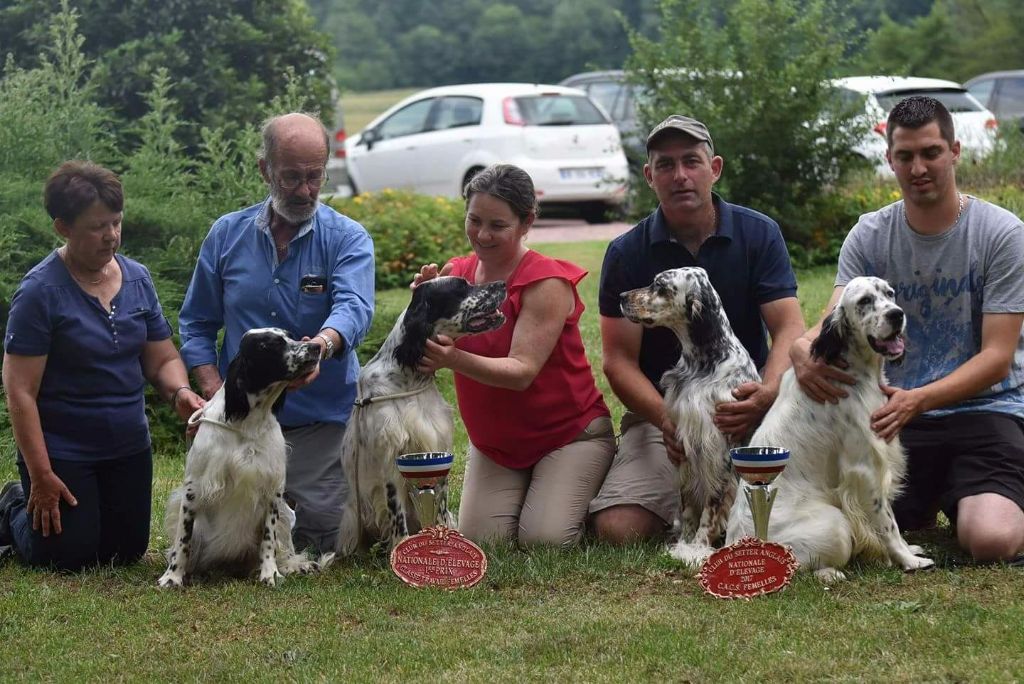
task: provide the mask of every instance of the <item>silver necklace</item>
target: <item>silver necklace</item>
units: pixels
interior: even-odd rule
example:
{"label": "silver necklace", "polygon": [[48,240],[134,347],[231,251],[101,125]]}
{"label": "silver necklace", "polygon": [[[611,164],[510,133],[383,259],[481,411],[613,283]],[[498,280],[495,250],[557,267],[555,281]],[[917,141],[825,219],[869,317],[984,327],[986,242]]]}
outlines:
{"label": "silver necklace", "polygon": [[956,225],[959,221],[962,215],[964,208],[965,204],[963,194],[958,191],[958,213],[951,227]]}

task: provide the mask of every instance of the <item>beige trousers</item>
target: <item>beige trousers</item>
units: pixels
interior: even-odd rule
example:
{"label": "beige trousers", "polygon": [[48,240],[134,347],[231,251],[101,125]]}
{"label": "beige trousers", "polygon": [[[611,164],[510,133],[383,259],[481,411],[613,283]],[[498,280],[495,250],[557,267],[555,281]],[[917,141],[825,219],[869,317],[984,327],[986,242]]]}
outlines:
{"label": "beige trousers", "polygon": [[584,534],[589,504],[598,491],[615,454],[615,440],[611,419],[603,416],[593,420],[574,441],[549,453],[530,469],[510,469],[497,464],[470,444],[459,514],[459,532],[476,542],[504,540],[518,541],[521,546],[546,545],[566,547],[576,544]]}

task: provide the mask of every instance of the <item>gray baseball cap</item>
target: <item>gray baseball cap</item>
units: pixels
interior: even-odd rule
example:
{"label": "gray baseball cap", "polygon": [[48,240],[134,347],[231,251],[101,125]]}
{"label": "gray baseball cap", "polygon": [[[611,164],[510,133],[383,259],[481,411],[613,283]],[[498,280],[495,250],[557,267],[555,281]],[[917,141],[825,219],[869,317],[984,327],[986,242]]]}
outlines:
{"label": "gray baseball cap", "polygon": [[702,122],[687,116],[672,114],[652,129],[647,137],[646,144],[647,150],[650,151],[652,141],[667,130],[674,130],[679,131],[701,142],[706,142],[711,148],[714,155],[714,144],[707,128]]}

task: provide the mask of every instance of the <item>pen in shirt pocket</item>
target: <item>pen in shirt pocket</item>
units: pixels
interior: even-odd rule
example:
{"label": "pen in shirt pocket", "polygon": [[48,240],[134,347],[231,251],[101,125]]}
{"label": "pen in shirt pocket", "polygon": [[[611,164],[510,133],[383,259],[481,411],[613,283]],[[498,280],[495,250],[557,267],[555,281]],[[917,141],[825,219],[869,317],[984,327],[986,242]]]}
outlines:
{"label": "pen in shirt pocket", "polygon": [[300,282],[300,292],[308,294],[319,294],[325,291],[326,282],[323,276],[312,274],[308,274],[303,276]]}

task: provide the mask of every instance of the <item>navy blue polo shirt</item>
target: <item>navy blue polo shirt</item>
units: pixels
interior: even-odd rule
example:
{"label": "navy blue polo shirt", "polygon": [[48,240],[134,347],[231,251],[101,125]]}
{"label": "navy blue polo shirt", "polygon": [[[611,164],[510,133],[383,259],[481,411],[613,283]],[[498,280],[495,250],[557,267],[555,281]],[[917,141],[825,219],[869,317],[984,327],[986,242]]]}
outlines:
{"label": "navy blue polo shirt", "polygon": [[13,295],[5,340],[5,350],[10,354],[47,357],[37,399],[45,444],[51,458],[79,461],[122,457],[145,451],[151,446],[144,401],[145,378],[140,360],[145,343],[169,338],[172,330],[164,317],[148,270],[137,262],[116,254],[122,273],[122,286],[111,302],[111,311],[106,311],[98,299],[84,292],[75,282],[55,250],[27,274]]}
{"label": "navy blue polo shirt", "polygon": [[[777,223],[763,214],[741,206],[728,203],[715,194],[713,198],[719,214],[719,230],[702,244],[695,259],[683,245],[672,239],[661,206],[626,233],[613,240],[607,248],[600,279],[599,305],[601,316],[621,318],[620,293],[650,285],[657,274],[667,269],[698,266],[706,270],[723,303],[724,310],[736,334],[759,368],[764,367],[768,354],[768,335],[760,313],[760,305],[779,299],[796,296],[797,284],[783,237]],[[644,328],[639,359],[641,370],[660,391],[660,378],[679,358],[680,346],[675,334],[665,328]]]}

